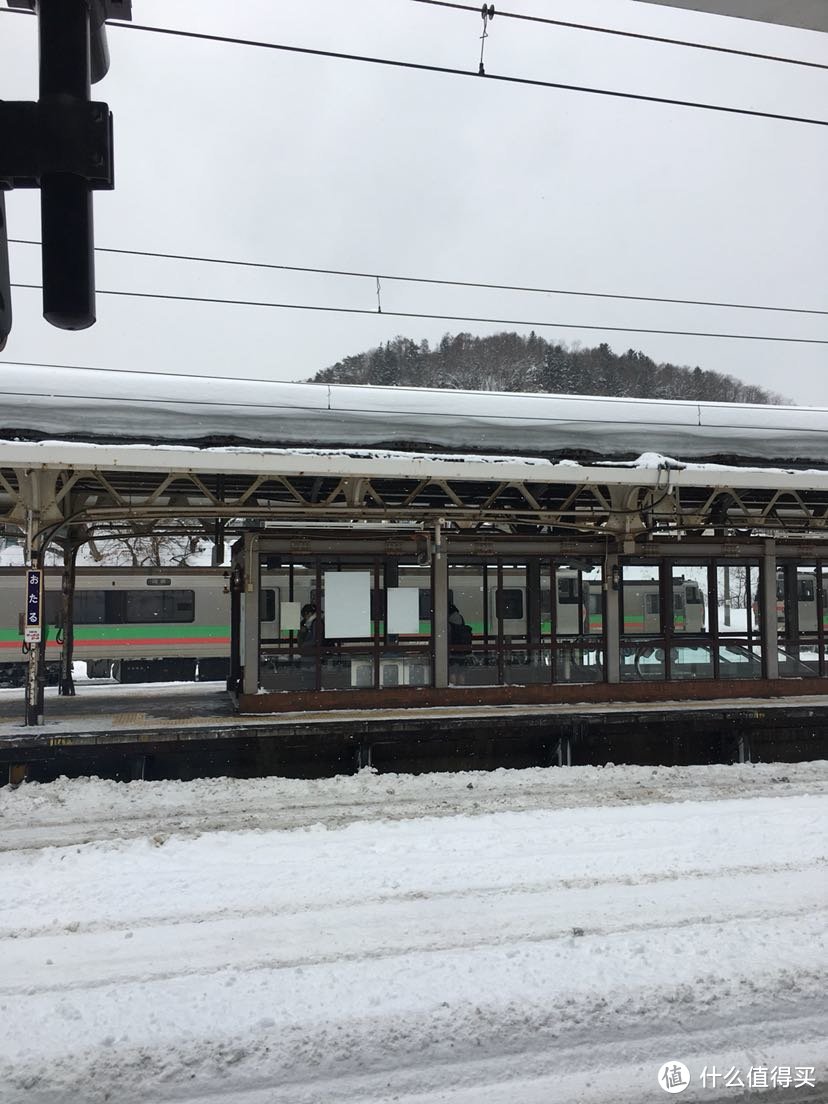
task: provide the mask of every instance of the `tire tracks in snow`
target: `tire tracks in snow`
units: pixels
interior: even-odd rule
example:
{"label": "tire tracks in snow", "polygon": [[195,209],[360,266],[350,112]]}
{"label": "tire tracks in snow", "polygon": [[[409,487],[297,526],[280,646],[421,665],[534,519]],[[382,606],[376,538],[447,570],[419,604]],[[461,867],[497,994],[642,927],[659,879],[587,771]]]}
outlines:
{"label": "tire tracks in snow", "polygon": [[[434,776],[433,793],[405,793],[405,788],[416,785],[416,778],[382,775],[359,781],[366,792],[335,793],[341,781],[327,780],[333,793],[312,802],[290,794],[289,789],[274,789],[272,800],[246,800],[244,804],[210,804],[212,797],[205,786],[190,793],[191,783],[133,783],[146,789],[140,796],[152,804],[154,787],[158,787],[159,801],[153,814],[133,812],[126,800],[129,789],[117,793],[127,806],[100,819],[91,819],[88,807],[56,820],[47,814],[55,809],[47,805],[41,817],[30,807],[20,825],[14,823],[16,809],[24,805],[26,790],[13,795],[4,812],[0,791],[0,852],[43,850],[49,848],[150,838],[159,833],[190,838],[213,832],[296,830],[321,824],[333,830],[360,821],[484,815],[493,813],[653,804],[814,795],[828,790],[821,763],[777,765],[777,774],[744,775],[736,770],[709,778],[688,768],[656,768],[657,778],[636,779],[632,785],[623,785],[610,774],[584,776],[582,785],[575,784],[575,777],[564,785],[544,771],[544,782],[537,779],[535,770],[507,772],[507,780],[468,771],[459,783],[456,775]],[[170,805],[160,797],[172,786],[180,785],[182,801],[188,797],[196,809]],[[801,770],[804,765],[813,768],[810,777]],[[687,778],[680,771],[692,771]]]}
{"label": "tire tracks in snow", "polygon": [[230,907],[196,912],[178,912],[165,916],[148,916],[108,921],[72,922],[70,926],[51,923],[40,927],[0,928],[0,942],[73,934],[92,934],[212,922],[236,919],[277,916],[313,916],[339,908],[441,899],[463,903],[471,899],[497,897],[516,892],[542,895],[552,891],[593,890],[614,887],[650,886],[688,880],[696,881],[725,878],[805,873],[828,865],[828,858],[820,858],[805,863],[745,864],[714,868],[695,868],[613,876],[576,878],[563,876],[532,883],[478,885],[468,889],[424,890],[400,891],[391,889],[379,894],[361,894],[350,897],[329,898],[318,902],[309,901],[294,907],[280,907],[276,905],[248,906],[243,909]]}

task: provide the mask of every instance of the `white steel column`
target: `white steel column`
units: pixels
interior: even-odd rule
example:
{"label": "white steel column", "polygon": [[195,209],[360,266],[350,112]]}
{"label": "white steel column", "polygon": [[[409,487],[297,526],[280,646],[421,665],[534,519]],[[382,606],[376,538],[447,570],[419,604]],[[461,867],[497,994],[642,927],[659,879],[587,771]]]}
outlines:
{"label": "white steel column", "polygon": [[448,621],[448,563],[445,553],[441,525],[439,521],[435,526],[433,557],[432,585],[432,600],[433,614],[432,631],[434,643],[434,688],[446,688],[449,684]]}
{"label": "white steel column", "polygon": [[621,683],[620,660],[620,606],[619,559],[615,554],[606,556],[604,567],[605,622],[606,656],[607,654],[606,671],[607,682],[613,684]]}
{"label": "white steel column", "polygon": [[259,619],[260,597],[260,575],[257,536],[251,536],[246,540],[244,573],[244,589],[241,596],[242,606],[242,631],[244,651],[243,664],[243,694],[256,694],[259,688],[260,650],[260,623]]}

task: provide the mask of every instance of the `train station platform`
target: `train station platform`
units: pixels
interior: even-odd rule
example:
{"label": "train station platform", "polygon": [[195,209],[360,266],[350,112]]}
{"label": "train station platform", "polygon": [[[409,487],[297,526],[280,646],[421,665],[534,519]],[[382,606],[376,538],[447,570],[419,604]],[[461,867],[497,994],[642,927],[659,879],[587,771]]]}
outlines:
{"label": "train station platform", "polygon": [[115,683],[81,684],[75,698],[47,693],[47,722],[39,728],[22,725],[21,691],[0,690],[0,782],[51,779],[60,775],[96,774],[121,779],[276,775],[320,777],[372,767],[382,772],[547,765],[680,764],[743,761],[801,761],[828,757],[828,699],[825,695],[668,702],[595,702],[319,710],[239,716],[222,684],[155,684],[125,687]]}

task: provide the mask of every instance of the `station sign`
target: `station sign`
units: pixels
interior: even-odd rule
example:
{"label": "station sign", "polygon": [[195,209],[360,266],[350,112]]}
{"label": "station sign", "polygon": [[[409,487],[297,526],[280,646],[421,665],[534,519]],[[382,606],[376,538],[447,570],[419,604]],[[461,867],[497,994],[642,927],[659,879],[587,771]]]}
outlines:
{"label": "station sign", "polygon": [[36,569],[28,569],[26,575],[26,600],[24,626],[24,641],[29,644],[42,642],[43,586],[42,570]]}

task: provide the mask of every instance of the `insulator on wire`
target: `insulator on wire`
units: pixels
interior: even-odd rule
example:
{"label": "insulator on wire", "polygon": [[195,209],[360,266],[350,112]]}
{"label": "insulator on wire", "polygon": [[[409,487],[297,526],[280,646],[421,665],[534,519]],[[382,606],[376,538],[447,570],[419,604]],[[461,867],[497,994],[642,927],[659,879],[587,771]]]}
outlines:
{"label": "insulator on wire", "polygon": [[483,22],[483,32],[481,36],[481,48],[479,64],[478,75],[485,76],[485,71],[483,57],[485,41],[488,36],[487,28],[487,24],[494,16],[495,12],[494,5],[490,4],[489,5],[483,4],[481,10],[481,15]]}

